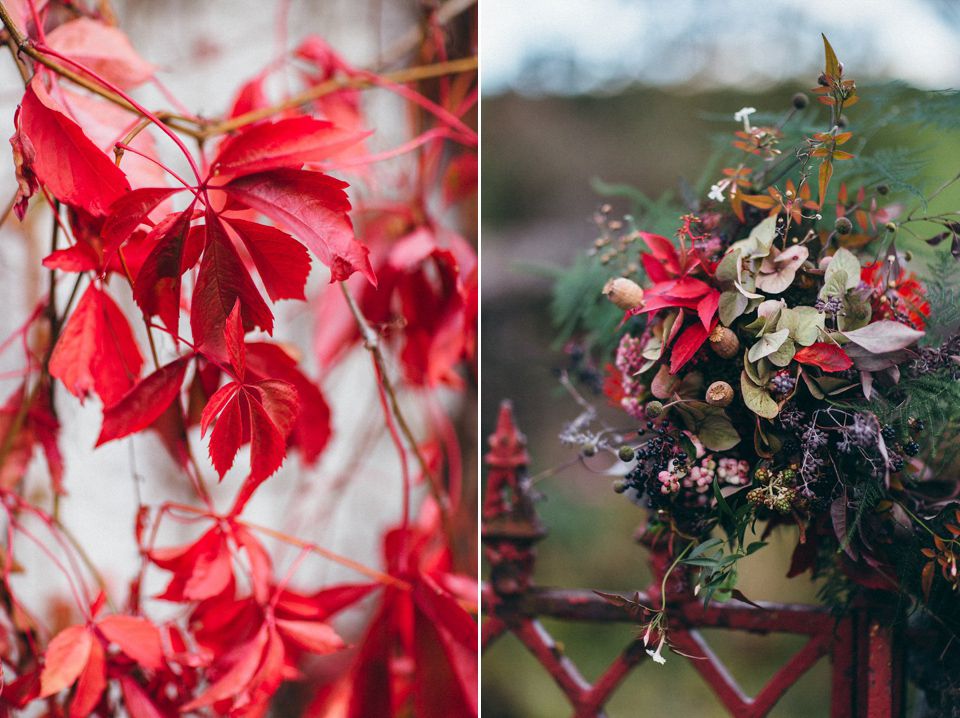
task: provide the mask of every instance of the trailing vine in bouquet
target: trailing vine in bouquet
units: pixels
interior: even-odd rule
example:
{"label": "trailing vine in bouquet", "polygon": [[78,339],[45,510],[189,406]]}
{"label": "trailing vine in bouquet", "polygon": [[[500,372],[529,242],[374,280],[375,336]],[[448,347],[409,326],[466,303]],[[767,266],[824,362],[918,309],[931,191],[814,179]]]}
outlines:
{"label": "trailing vine in bouquet", "polygon": [[[41,705],[46,715],[264,715],[282,686],[299,685],[306,716],[476,716],[476,561],[455,538],[475,525],[470,503],[462,501],[461,446],[438,391],[475,388],[477,258],[469,240],[476,193],[476,62],[469,49],[454,57],[444,23],[471,5],[423,7],[418,41],[405,48],[418,64],[388,72],[353,67],[320,37],[309,37],[278,64],[245,79],[223,117],[202,119],[177,106],[152,112],[135,98],[139,85],[160,80],[113,22],[109,4],[25,0],[0,3],[3,36],[25,84],[10,137],[17,179],[4,220],[52,217],[47,256],[48,290],[1,349],[23,348],[20,370],[3,378],[17,384],[0,411],[0,493],[3,521],[0,650],[3,712]],[[396,484],[382,488],[404,496],[402,513],[383,537],[383,566],[369,567],[304,538],[245,518],[246,504],[283,464],[315,465],[327,449],[334,421],[324,393],[323,376],[356,351],[370,353],[366,380],[376,386],[383,412],[358,444],[389,436],[398,458]],[[60,517],[70,497],[72,472],[60,453],[58,405],[86,401],[103,405],[97,446],[149,432],[159,438],[193,500],[140,503],[136,515],[108,519],[136,536],[140,564],[124,593],[109,586]],[[401,145],[374,153],[377,130],[365,116],[365,89],[401,97],[412,128]],[[60,625],[21,598],[17,578],[59,571],[72,601],[70,625]],[[348,650],[329,619],[363,601],[372,616],[349,656],[319,678],[303,658]],[[300,302],[318,321],[313,345],[299,348],[273,339],[282,300]],[[356,570],[355,583],[319,585],[298,568],[313,554]],[[24,478],[37,453],[43,453],[50,482],[45,492]],[[184,524],[195,538],[184,545],[159,545],[165,525]],[[413,169],[404,180],[379,172],[379,161],[405,157]],[[44,566],[19,563],[20,546],[36,543],[49,559]],[[300,553],[280,570],[265,539]],[[210,481],[232,482],[227,505],[211,497]],[[147,576],[166,576],[166,587],[157,597],[144,593]],[[408,414],[411,396],[427,408],[416,424]],[[311,271],[330,278],[326,292],[307,283]],[[161,161],[160,144],[179,154],[179,164]]]}
{"label": "trailing vine in bouquet", "polygon": [[[591,407],[560,435],[588,458],[602,451],[615,456],[616,490],[648,510],[647,538],[673,546],[673,571],[688,571],[702,600],[751,600],[736,588],[740,559],[764,548],[766,538],[779,526],[796,526],[798,541],[787,574],[823,577],[821,598],[840,612],[861,594],[887,594],[938,622],[945,636],[956,635],[960,613],[956,544],[960,537],[957,462],[960,434],[960,319],[959,311],[960,209],[933,204],[955,188],[959,175],[928,194],[913,183],[926,161],[914,148],[870,150],[873,134],[889,126],[956,128],[957,92],[913,94],[898,85],[859,90],[824,37],[825,64],[811,97],[798,92],[785,115],[765,115],[750,107],[739,110],[731,160],[700,201],[694,197],[676,215],[662,212],[665,202],[644,204],[658,210],[660,226],[673,226],[674,239],[646,230],[643,213],[612,220],[608,206],[597,213],[601,237],[556,284],[554,311],[563,339],[575,347],[567,374],[602,392],[636,424],[630,435],[603,423]],[[662,606],[635,606],[651,653],[659,660],[671,634]],[[611,358],[602,373],[595,358]],[[748,528],[761,533],[761,540],[749,540]]]}

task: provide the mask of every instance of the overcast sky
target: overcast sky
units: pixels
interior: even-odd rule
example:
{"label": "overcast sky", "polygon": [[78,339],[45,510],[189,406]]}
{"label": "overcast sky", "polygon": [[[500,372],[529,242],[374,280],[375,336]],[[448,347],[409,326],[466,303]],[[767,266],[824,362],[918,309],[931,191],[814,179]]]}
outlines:
{"label": "overcast sky", "polygon": [[960,88],[960,10],[955,0],[522,0],[481,0],[482,90],[486,96],[512,90],[533,94],[615,90],[630,83],[684,85],[696,88],[727,86],[758,90],[778,81],[809,75],[823,66],[822,32],[826,34],[849,76],[860,79],[897,78],[926,89]]}

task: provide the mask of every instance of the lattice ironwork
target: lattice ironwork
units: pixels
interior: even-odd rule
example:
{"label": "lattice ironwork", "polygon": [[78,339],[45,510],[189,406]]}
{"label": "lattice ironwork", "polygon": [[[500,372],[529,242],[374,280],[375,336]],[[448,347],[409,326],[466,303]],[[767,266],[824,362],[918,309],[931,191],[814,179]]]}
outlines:
{"label": "lattice ironwork", "polygon": [[[684,653],[733,717],[758,718],[768,715],[783,693],[819,660],[827,656],[832,663],[831,718],[897,718],[903,715],[903,637],[888,605],[861,605],[839,620],[817,605],[760,603],[756,607],[745,604],[712,604],[706,609],[694,595],[685,572],[674,570],[667,579],[665,602],[671,643]],[[537,587],[533,582],[537,544],[547,533],[536,512],[534,494],[525,470],[529,460],[525,439],[516,427],[510,402],[503,402],[486,459],[488,469],[481,536],[489,566],[489,580],[482,584],[483,611],[488,615],[482,626],[482,649],[506,633],[512,633],[548,671],[571,704],[574,718],[595,718],[605,716],[603,707],[626,676],[649,657],[642,639],[637,638],[616,656],[593,684],[585,680],[572,659],[563,653],[539,619],[543,617],[572,621],[637,623],[626,608],[615,605],[590,590]],[[785,663],[755,696],[748,696],[699,634],[700,628],[728,628],[764,634],[775,632],[808,636],[806,643]],[[674,560],[669,548],[662,544],[648,545],[654,580],[638,597],[641,604],[661,606],[661,581]]]}

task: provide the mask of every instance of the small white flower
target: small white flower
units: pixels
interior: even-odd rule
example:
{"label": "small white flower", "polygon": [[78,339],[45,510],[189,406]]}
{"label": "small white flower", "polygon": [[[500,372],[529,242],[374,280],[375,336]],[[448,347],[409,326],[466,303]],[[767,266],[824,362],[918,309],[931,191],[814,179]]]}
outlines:
{"label": "small white flower", "polygon": [[749,121],[749,116],[757,111],[755,107],[745,107],[734,114],[734,119],[737,121],[742,121],[744,124],[744,130],[749,133],[751,129]]}
{"label": "small white flower", "polygon": [[708,199],[714,200],[720,202],[724,201],[725,197],[724,198],[723,188],[720,183],[712,185],[708,194]]}
{"label": "small white flower", "polygon": [[646,649],[647,654],[651,656],[654,661],[659,664],[665,664],[665,658],[661,654],[661,652],[665,642],[666,635],[661,632],[661,638],[656,650]]}

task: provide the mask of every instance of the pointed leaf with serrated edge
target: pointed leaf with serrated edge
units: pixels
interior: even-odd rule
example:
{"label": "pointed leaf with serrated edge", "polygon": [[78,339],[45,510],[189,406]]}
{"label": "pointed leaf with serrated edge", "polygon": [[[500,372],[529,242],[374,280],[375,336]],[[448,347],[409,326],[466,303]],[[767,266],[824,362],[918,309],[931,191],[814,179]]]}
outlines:
{"label": "pointed leaf with serrated edge", "polygon": [[133,298],[146,316],[158,316],[170,332],[177,336],[179,324],[181,276],[185,269],[183,265],[184,253],[195,204],[191,204],[187,209],[178,214],[172,214],[159,223],[151,234],[158,237],[157,243],[144,261],[133,287]]}
{"label": "pointed leaf with serrated edge", "polygon": [[244,334],[240,312],[240,300],[238,299],[226,320],[224,328],[224,337],[228,358],[238,380],[243,380],[245,373],[245,355]]}
{"label": "pointed leaf with serrated edge", "polygon": [[50,696],[71,685],[77,680],[88,660],[94,638],[84,625],[74,625],[63,630],[52,639],[45,653],[45,661],[41,677],[40,697]]}
{"label": "pointed leaf with serrated edge", "polygon": [[228,174],[248,174],[282,168],[299,169],[305,163],[324,160],[369,136],[373,132],[342,129],[327,121],[305,116],[300,116],[251,126],[238,135],[225,141],[212,165],[214,172]]}
{"label": "pointed leaf with serrated edge", "polygon": [[286,448],[285,438],[264,407],[248,395],[248,402],[251,425],[251,473],[248,481],[255,482],[262,481],[274,473],[280,466],[285,458]]}
{"label": "pointed leaf with serrated edge", "polygon": [[243,428],[240,405],[236,399],[237,391],[225,405],[223,410],[219,415],[210,436],[209,455],[221,480],[232,465],[242,440]]}
{"label": "pointed leaf with serrated edge", "polygon": [[176,397],[183,381],[185,370],[192,357],[186,356],[176,360],[160,368],[138,383],[117,402],[104,410],[104,416],[100,434],[97,441],[97,446],[114,439],[120,438],[139,431],[147,427],[161,415]]}
{"label": "pointed leaf with serrated edge", "polygon": [[244,220],[224,218],[242,241],[259,273],[268,294],[273,301],[284,299],[305,299],[304,289],[310,270],[310,255],[303,245],[288,234],[274,227]]}
{"label": "pointed leaf with serrated edge", "polygon": [[111,205],[100,233],[104,246],[104,263],[106,264],[113,251],[143,222],[149,213],[165,200],[182,189],[180,188],[139,188],[124,194]]}
{"label": "pointed leaf with serrated edge", "polygon": [[97,626],[108,640],[118,645],[122,652],[147,669],[156,670],[163,666],[163,651],[159,629],[152,622],[140,617],[118,614],[108,616],[97,622]]}
{"label": "pointed leaf with serrated edge", "polygon": [[355,238],[351,221],[347,214],[350,204],[344,191],[345,183],[321,173],[301,170],[283,169],[243,176],[233,180],[221,188],[233,197],[285,227],[331,269],[331,281],[344,280],[357,270],[376,286],[376,278],[368,257],[369,250]]}
{"label": "pointed leaf with serrated edge", "polygon": [[234,397],[239,390],[241,385],[237,382],[230,382],[217,390],[210,398],[203,410],[201,417],[201,437],[205,436],[207,430],[214,419]]}
{"label": "pointed leaf with serrated edge", "polygon": [[198,345],[208,342],[215,347],[222,345],[225,321],[239,299],[245,331],[257,326],[271,334],[273,328],[273,316],[249,275],[218,217],[208,210],[205,217],[206,243],[193,295],[190,320],[194,341]]}
{"label": "pointed leaf with serrated edge", "polygon": [[22,100],[20,116],[21,130],[30,140],[37,153],[32,168],[38,180],[58,199],[65,204],[80,207],[96,217],[106,214],[109,206],[131,188],[124,172],[86,136],[78,124],[68,117],[50,96],[43,84],[42,77],[39,72],[29,84]]}
{"label": "pointed leaf with serrated edge", "polygon": [[91,284],[84,293],[63,330],[51,356],[49,367],[51,375],[59,378],[67,389],[81,399],[93,388],[107,407],[115,403],[133,386],[139,375],[143,360],[126,317],[113,300],[95,285]]}

